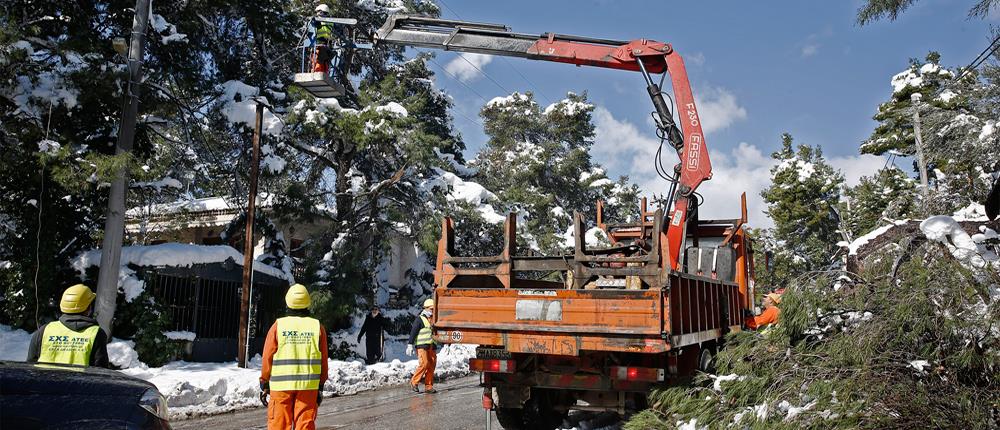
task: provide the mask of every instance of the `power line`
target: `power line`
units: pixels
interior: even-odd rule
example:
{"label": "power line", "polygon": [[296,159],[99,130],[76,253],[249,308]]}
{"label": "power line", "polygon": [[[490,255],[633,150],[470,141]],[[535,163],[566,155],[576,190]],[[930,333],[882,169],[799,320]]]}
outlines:
{"label": "power line", "polygon": [[957,80],[961,79],[968,72],[977,68],[995,52],[1000,46],[1000,35],[999,35],[978,55],[977,55],[956,79]]}
{"label": "power line", "polygon": [[462,59],[480,73],[491,81],[496,85],[503,91],[508,94],[513,92],[502,85],[495,79],[481,69],[473,63],[460,52],[457,56]]}
{"label": "power line", "polygon": [[[525,75],[518,69],[505,57],[499,56],[500,59],[518,74],[521,78],[525,80],[531,88],[535,90],[538,95],[546,101],[544,102],[551,104],[551,100]],[[481,73],[492,81],[505,92],[509,94],[512,92],[506,89],[495,80],[469,61],[463,55],[459,54],[463,59]],[[441,4],[457,18],[461,20],[464,19],[445,2],[441,0],[436,1]]]}
{"label": "power line", "polygon": [[[431,56],[425,57],[441,69],[444,74],[461,84],[485,102],[488,102],[486,98],[481,94],[470,86],[466,84],[449,72],[443,67]],[[452,111],[457,113],[468,121],[477,125],[482,128],[486,128],[483,123],[470,117],[463,112],[453,108]]]}

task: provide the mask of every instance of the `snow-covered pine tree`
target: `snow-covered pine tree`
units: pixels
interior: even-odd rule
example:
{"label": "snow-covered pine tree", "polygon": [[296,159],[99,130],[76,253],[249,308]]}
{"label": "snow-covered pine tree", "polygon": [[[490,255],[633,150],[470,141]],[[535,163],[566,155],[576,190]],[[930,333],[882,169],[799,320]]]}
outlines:
{"label": "snow-covered pine tree", "polygon": [[[792,136],[786,132],[782,137],[782,148],[771,156],[779,163],[771,169],[771,185],[760,193],[767,204],[766,212],[774,222],[775,226],[769,234],[774,242],[774,265],[786,267],[785,275],[828,267],[837,249],[835,245],[840,239],[838,231],[839,220],[835,210],[844,178],[826,162],[819,147],[799,145],[794,149]],[[780,283],[787,281],[786,276],[780,276],[772,281]]]}
{"label": "snow-covered pine tree", "polygon": [[636,214],[638,189],[624,177],[614,181],[608,178],[598,163],[591,159],[589,151],[594,139],[593,106],[587,102],[586,95],[568,94],[567,98],[541,109],[530,92],[525,94],[517,93],[493,99],[484,106],[481,113],[489,140],[472,164],[480,170],[477,179],[489,189],[496,192],[505,210],[518,212],[522,245],[534,250],[552,254],[562,252],[572,244],[572,215],[575,210],[586,215],[593,225],[596,200],[605,200],[608,217],[623,220]]}
{"label": "snow-covered pine tree", "polygon": [[990,91],[996,87],[997,81],[989,79],[979,79],[977,71],[950,70],[941,66],[939,53],[931,52],[923,62],[912,59],[908,68],[892,77],[891,82],[893,90],[889,100],[881,104],[874,119],[879,123],[870,138],[859,147],[862,153],[879,155],[890,154],[913,156],[916,152],[913,123],[913,109],[912,94],[922,94],[919,106],[922,123],[923,150],[928,167],[932,191],[931,200],[920,205],[924,210],[936,213],[951,213],[974,202],[982,202],[991,184],[989,173],[996,171],[1000,158],[1000,133],[996,133],[998,116]]}
{"label": "snow-covered pine tree", "polygon": [[890,220],[896,220],[903,219],[915,214],[917,210],[915,199],[916,189],[916,182],[902,171],[894,166],[878,170],[874,175],[862,177],[858,186],[846,187],[840,208],[842,219],[841,228],[849,228],[848,235],[852,238],[866,233]]}

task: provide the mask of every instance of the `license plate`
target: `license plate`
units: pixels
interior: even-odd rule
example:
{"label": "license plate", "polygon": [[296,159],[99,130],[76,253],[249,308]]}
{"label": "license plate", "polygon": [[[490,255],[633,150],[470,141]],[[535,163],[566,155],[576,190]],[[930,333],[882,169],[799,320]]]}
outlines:
{"label": "license plate", "polygon": [[510,352],[505,349],[493,348],[486,348],[480,347],[476,349],[476,358],[481,359],[506,360],[512,359]]}

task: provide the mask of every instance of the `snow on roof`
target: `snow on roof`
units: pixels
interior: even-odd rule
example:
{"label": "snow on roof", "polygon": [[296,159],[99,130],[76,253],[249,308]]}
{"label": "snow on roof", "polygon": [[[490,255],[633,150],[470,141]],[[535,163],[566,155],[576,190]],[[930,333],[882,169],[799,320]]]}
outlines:
{"label": "snow on roof", "polygon": [[[156,245],[140,246],[126,246],[122,248],[120,263],[122,267],[133,265],[144,267],[189,267],[196,264],[202,264],[221,263],[231,259],[238,265],[243,265],[243,254],[228,245],[200,245],[176,243],[165,243]],[[94,249],[83,252],[73,259],[71,263],[73,268],[82,275],[88,267],[100,267],[101,249]],[[281,279],[287,279],[287,275],[279,269],[272,267],[260,262],[255,261],[253,265],[254,271],[266,274]]]}
{"label": "snow on roof", "polygon": [[[145,214],[160,215],[165,214],[188,213],[193,213],[220,210],[229,210],[238,211],[243,209],[232,198],[224,197],[206,197],[208,198],[190,199],[183,199],[172,202],[132,208],[127,211],[127,216],[132,218],[139,217]],[[259,208],[264,207],[270,207],[274,200],[274,194],[263,194],[258,197],[255,206]]]}

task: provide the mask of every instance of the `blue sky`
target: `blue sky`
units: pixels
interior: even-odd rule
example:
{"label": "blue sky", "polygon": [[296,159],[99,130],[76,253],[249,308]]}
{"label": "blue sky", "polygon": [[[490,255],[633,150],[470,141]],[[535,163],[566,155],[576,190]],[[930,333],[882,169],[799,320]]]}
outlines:
{"label": "blue sky", "polygon": [[[890,77],[908,66],[908,59],[936,50],[942,54],[942,63],[949,67],[964,66],[989,43],[989,28],[995,21],[966,18],[972,0],[921,0],[895,22],[883,21],[861,28],[853,22],[860,1],[685,2],[588,0],[578,1],[482,1],[438,0],[444,17],[505,24],[517,32],[534,33],[552,32],[626,40],[644,37],[671,43],[685,58],[706,130],[716,176],[702,188],[709,216],[732,216],[738,211],[736,189],[745,189],[750,197],[753,225],[767,225],[757,193],[767,184],[768,155],[780,145],[779,135],[787,130],[801,143],[822,146],[825,155],[852,181],[882,166],[880,158],[859,156],[856,149],[876,124],[870,119],[879,104],[891,95]],[[438,84],[455,98],[455,124],[466,139],[469,157],[486,141],[476,114],[487,99],[514,91],[533,91],[543,105],[562,98],[567,91],[585,92],[598,108],[594,118],[599,132],[592,154],[613,175],[626,174],[648,191],[658,191],[666,185],[656,182],[649,155],[656,145],[648,118],[651,108],[640,74],[518,59],[474,59],[493,80],[481,75],[453,53],[437,51],[437,63],[465,82],[449,77],[433,64]]]}

